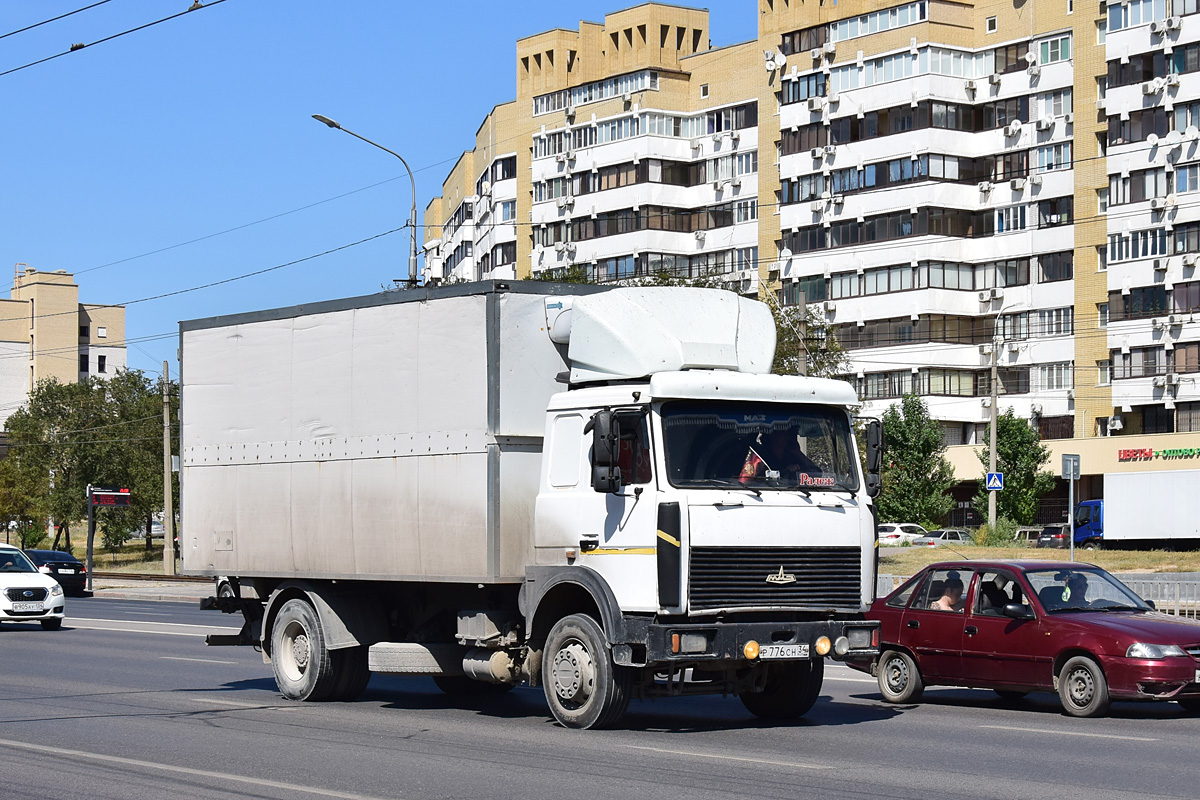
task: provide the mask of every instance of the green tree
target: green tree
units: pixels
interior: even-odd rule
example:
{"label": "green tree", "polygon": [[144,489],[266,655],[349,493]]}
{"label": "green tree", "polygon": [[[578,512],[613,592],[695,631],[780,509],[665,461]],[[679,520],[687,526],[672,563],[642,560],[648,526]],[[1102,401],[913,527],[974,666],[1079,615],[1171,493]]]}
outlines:
{"label": "green tree", "polygon": [[954,482],[952,466],[945,457],[946,448],[940,424],[930,417],[925,402],[915,394],[908,394],[896,405],[891,406],[882,416],[885,446],[882,476],[882,490],[876,502],[882,521],[916,522],[928,528],[938,526],[954,506],[949,491]]}
{"label": "green tree", "polygon": [[815,306],[781,306],[771,296],[767,301],[775,320],[777,340],[772,372],[778,374],[804,374],[815,377],[835,378],[846,374],[849,369],[849,359],[847,351],[841,346],[827,321]]}
{"label": "green tree", "polygon": [[[1039,499],[1055,487],[1055,478],[1051,473],[1042,469],[1050,460],[1050,450],[1041,443],[1039,431],[1026,420],[1017,418],[1011,407],[998,417],[996,431],[997,471],[1004,473],[1004,489],[997,492],[997,518],[1009,518],[1018,525],[1031,525],[1035,522]],[[990,448],[985,444],[977,453],[983,468],[980,477],[980,488],[974,499],[975,509],[987,517],[988,499],[985,484],[986,471],[990,458]],[[990,442],[990,425],[985,440]]]}

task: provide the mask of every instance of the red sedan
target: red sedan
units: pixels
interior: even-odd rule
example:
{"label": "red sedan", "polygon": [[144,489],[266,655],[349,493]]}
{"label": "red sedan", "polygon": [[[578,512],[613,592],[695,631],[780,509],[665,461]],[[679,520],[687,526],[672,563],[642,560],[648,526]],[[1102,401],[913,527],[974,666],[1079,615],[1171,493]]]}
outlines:
{"label": "red sedan", "polygon": [[875,675],[886,702],[905,703],[917,701],[926,685],[944,685],[991,689],[1010,700],[1034,691],[1057,691],[1066,712],[1077,717],[1104,715],[1112,700],[1174,700],[1189,712],[1200,712],[1200,623],[1160,613],[1104,570],[1089,564],[1034,561],[972,561],[931,564],[886,598],[875,601],[867,617],[881,622],[881,648],[878,660],[853,662],[849,665]]}

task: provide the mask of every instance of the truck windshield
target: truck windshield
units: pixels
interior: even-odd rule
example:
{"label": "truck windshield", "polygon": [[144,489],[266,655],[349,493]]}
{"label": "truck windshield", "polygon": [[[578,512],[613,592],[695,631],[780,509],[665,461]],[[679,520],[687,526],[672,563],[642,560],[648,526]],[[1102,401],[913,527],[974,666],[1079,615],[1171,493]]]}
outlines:
{"label": "truck windshield", "polygon": [[662,415],[668,481],[675,487],[699,487],[733,486],[756,490],[858,491],[858,479],[848,419],[844,411],[822,407],[749,402],[677,401],[664,404]]}

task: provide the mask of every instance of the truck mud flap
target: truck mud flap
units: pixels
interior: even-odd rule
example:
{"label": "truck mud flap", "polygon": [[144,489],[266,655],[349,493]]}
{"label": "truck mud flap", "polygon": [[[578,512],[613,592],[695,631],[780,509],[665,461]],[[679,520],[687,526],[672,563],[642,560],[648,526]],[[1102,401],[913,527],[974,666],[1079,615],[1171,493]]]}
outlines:
{"label": "truck mud flap", "polygon": [[206,646],[258,646],[261,635],[261,627],[264,611],[262,602],[256,599],[233,597],[209,597],[200,600],[200,609],[205,610],[219,610],[225,613],[242,613],[244,620],[242,627],[237,634],[210,634],[205,637]]}

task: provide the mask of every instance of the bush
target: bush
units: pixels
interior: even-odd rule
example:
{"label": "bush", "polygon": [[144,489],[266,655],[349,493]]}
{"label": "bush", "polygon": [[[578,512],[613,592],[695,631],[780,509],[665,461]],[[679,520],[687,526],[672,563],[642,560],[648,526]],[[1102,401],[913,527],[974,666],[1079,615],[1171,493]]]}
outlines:
{"label": "bush", "polygon": [[1014,539],[1018,526],[1016,522],[1001,516],[994,527],[985,524],[974,531],[972,537],[975,544],[979,546],[994,547],[1013,547],[1017,545]]}

